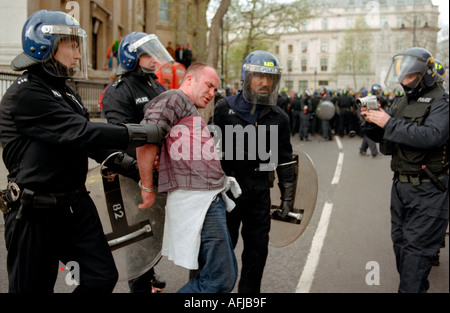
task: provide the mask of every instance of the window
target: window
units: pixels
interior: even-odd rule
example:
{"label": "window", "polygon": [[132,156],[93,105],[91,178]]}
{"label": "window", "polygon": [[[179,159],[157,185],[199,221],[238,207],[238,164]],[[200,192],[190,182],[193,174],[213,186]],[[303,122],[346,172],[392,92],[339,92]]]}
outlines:
{"label": "window", "polygon": [[302,46],[302,51],[303,53],[307,52],[308,48],[308,44],[306,43],[302,43],[301,48]]}
{"label": "window", "polygon": [[324,41],[322,42],[321,43],[321,51],[323,52],[327,52],[328,50],[328,45],[329,45],[328,41]]}
{"label": "window", "polygon": [[293,45],[288,45],[288,53],[292,54],[293,52]]}
{"label": "window", "polygon": [[162,21],[169,21],[170,19],[170,0],[159,0],[159,20]]}
{"label": "window", "polygon": [[298,92],[302,93],[304,90],[308,89],[308,81],[299,81],[298,88]]}
{"label": "window", "polygon": [[322,19],[322,28],[323,30],[327,30],[328,28],[328,19],[324,18],[326,19]]}
{"label": "window", "polygon": [[293,68],[292,60],[288,60],[287,63],[288,72],[292,72]]}
{"label": "window", "polygon": [[307,70],[307,61],[306,59],[302,59],[301,62],[301,70],[302,72],[306,72]]}
{"label": "window", "polygon": [[328,63],[328,59],[321,59],[320,61],[321,67],[321,71],[327,71]]}
{"label": "window", "polygon": [[279,54],[279,47],[277,44],[275,47],[275,54]]}
{"label": "window", "polygon": [[292,91],[293,89],[293,81],[291,80],[286,80],[285,83],[285,88],[289,89],[288,90],[288,91]]}

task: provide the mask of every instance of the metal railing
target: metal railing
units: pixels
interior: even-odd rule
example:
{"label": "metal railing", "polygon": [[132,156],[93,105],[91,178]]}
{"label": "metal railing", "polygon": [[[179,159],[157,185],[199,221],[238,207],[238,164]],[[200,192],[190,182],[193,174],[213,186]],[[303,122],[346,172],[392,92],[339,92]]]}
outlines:
{"label": "metal railing", "polygon": [[[103,82],[87,81],[80,81],[76,80],[68,83],[81,97],[84,105],[88,110],[91,118],[96,118],[100,117],[101,113],[100,106],[98,102],[99,97],[103,92],[107,84]],[[15,73],[4,73],[0,72],[0,101],[6,91],[20,75]]]}

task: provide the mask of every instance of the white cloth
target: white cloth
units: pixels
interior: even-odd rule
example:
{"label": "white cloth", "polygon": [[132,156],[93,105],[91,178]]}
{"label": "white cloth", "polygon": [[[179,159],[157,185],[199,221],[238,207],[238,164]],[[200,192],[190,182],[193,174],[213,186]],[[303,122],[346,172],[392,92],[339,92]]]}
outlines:
{"label": "white cloth", "polygon": [[165,223],[162,250],[162,255],[167,257],[177,265],[193,270],[198,269],[198,257],[201,241],[201,234],[202,228],[206,214],[211,204],[219,193],[222,193],[222,197],[227,207],[227,211],[230,212],[234,209],[235,203],[225,194],[230,189],[236,199],[242,192],[238,183],[233,177],[228,177],[226,184],[223,189],[207,191],[177,190],[168,193],[166,208]]}

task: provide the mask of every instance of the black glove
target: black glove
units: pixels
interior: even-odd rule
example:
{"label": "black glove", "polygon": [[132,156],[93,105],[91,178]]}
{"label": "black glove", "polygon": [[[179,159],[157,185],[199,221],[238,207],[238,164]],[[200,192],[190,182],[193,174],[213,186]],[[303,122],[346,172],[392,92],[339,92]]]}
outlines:
{"label": "black glove", "polygon": [[139,171],[138,165],[136,160],[132,157],[125,153],[121,153],[116,156],[109,159],[105,164],[109,168],[115,172],[121,175],[131,178],[137,182],[140,180]]}
{"label": "black glove", "polygon": [[293,210],[296,190],[296,178],[294,170],[294,165],[293,164],[284,166],[277,168],[277,171],[279,182],[278,184],[280,189],[281,197],[280,199],[282,200],[278,214],[281,219],[284,219],[289,215],[287,214]]}
{"label": "black glove", "polygon": [[143,121],[141,124],[122,124],[127,128],[129,136],[129,148],[133,148],[142,146],[148,144],[160,145],[163,138],[163,134],[161,126]]}

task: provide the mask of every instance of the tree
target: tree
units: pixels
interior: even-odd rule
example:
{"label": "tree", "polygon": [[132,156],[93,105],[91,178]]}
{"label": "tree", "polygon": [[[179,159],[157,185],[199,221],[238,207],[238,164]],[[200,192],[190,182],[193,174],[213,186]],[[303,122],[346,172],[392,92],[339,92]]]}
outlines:
{"label": "tree", "polygon": [[209,39],[208,54],[206,63],[216,68],[217,68],[219,51],[220,36],[223,23],[223,19],[228,10],[229,6],[230,6],[231,0],[222,0],[218,9],[212,21],[212,22],[209,34]]}
{"label": "tree", "polygon": [[244,41],[244,51],[242,59],[246,57],[261,42],[268,41],[272,41],[278,38],[280,33],[295,30],[299,30],[302,22],[310,17],[311,1],[300,0],[296,1],[255,0],[242,1],[238,0],[233,0],[230,12],[228,15],[230,27],[229,31],[237,36],[237,38]]}
{"label": "tree", "polygon": [[357,80],[356,78],[357,74],[369,72],[370,66],[370,59],[372,47],[370,45],[370,30],[365,23],[364,17],[356,19],[354,28],[347,30],[342,41],[342,45],[337,53],[336,62],[336,72],[344,72],[349,73],[352,75],[354,83],[354,89],[357,90]]}

